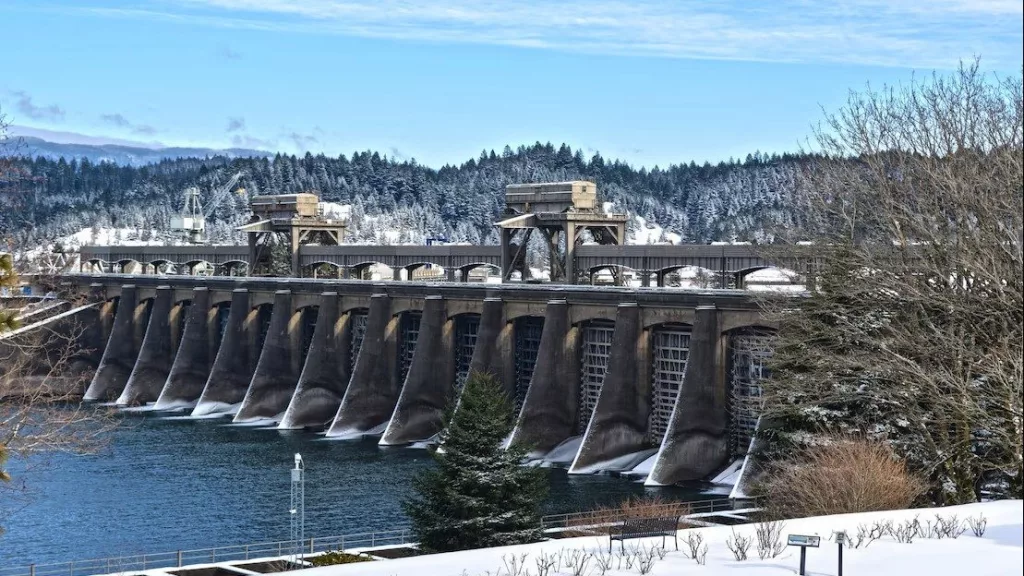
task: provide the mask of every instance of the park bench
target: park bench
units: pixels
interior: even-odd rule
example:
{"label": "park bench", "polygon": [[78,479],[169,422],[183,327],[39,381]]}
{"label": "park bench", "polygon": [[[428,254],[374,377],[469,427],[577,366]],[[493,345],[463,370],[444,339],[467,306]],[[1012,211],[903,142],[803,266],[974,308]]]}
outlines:
{"label": "park bench", "polygon": [[620,548],[624,549],[624,540],[631,539],[662,536],[663,541],[662,545],[665,546],[665,537],[673,536],[676,550],[678,550],[678,540],[679,516],[651,518],[633,518],[624,520],[619,524],[610,527],[609,553],[611,549],[613,540],[620,540]]}

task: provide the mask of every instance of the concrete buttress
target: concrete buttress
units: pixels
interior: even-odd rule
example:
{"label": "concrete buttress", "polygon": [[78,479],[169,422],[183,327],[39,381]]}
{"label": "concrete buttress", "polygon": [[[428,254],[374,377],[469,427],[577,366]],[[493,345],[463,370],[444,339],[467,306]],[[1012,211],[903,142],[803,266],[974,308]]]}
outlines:
{"label": "concrete buttress", "polygon": [[535,454],[543,454],[574,435],[577,417],[579,389],[578,362],[576,355],[576,331],[569,321],[568,306],[566,300],[552,300],[547,303],[544,323],[536,363],[523,406],[511,438],[511,443],[525,445]]}
{"label": "concrete buttress", "polygon": [[199,398],[211,372],[210,333],[211,313],[216,314],[216,309],[211,310],[209,290],[205,287],[198,287],[193,290],[191,306],[188,311],[183,335],[165,384],[155,405],[159,409],[167,409],[191,405]]}
{"label": "concrete buttress", "polygon": [[579,451],[570,469],[569,473],[586,473],[588,468],[618,457],[642,451],[646,446],[645,442],[650,408],[650,382],[640,374],[640,359],[645,351],[641,342],[640,309],[635,303],[625,303],[618,306],[607,368],[592,418],[588,425]]}
{"label": "concrete buttress", "polygon": [[392,416],[380,441],[380,445],[402,445],[430,439],[442,430],[444,411],[454,392],[454,357],[449,338],[444,337],[447,318],[445,302],[441,296],[426,296],[420,323],[419,334],[410,367]]}
{"label": "concrete buttress", "polygon": [[139,313],[143,306],[139,304],[136,286],[126,285],[121,288],[121,292],[111,331],[98,368],[84,396],[84,400],[110,400],[118,397],[124,388],[134,367],[138,354],[135,336],[136,324],[144,314]]}
{"label": "concrete buttress", "polygon": [[683,481],[702,479],[721,468],[728,458],[726,391],[724,383],[724,354],[719,327],[718,310],[713,306],[699,306],[696,310],[688,357],[679,394],[665,436],[646,484],[651,486],[668,485]]}
{"label": "concrete buttress", "polygon": [[397,319],[391,315],[391,298],[385,294],[373,294],[370,299],[366,329],[345,395],[327,435],[334,437],[352,437],[375,433],[386,423],[393,413],[399,394],[400,383],[396,382],[396,370],[395,353],[397,334]]}
{"label": "concrete buttress", "polygon": [[470,364],[469,373],[491,374],[499,381],[509,394],[511,399],[514,395],[514,382],[506,382],[506,355],[503,350],[511,343],[506,341],[509,337],[506,327],[503,301],[499,298],[486,298],[483,304],[476,342]]}
{"label": "concrete buttress", "polygon": [[171,310],[173,305],[173,292],[169,286],[159,286],[156,290],[147,328],[137,360],[123,391],[116,403],[122,405],[137,406],[156,400],[165,384],[172,364],[172,333],[170,323]]}
{"label": "concrete buttress", "polygon": [[275,293],[272,313],[266,337],[250,384],[239,409],[234,418],[234,422],[242,422],[265,418],[276,418],[285,411],[296,387],[299,378],[296,356],[302,354],[292,333],[295,328],[292,318],[295,313],[292,307],[292,296],[290,290],[279,290]]}
{"label": "concrete buttress", "polygon": [[348,384],[350,375],[348,361],[351,338],[348,323],[351,315],[339,313],[339,297],[337,292],[326,292],[320,295],[318,316],[311,344],[294,393],[279,427],[283,429],[304,428],[308,427],[323,428],[330,424],[339,407]]}
{"label": "concrete buttress", "polygon": [[251,380],[253,372],[250,356],[256,352],[250,349],[249,331],[255,330],[249,320],[253,312],[250,307],[250,292],[246,289],[234,289],[232,295],[227,321],[221,340],[221,345],[216,355],[208,379],[192,415],[197,416],[221,412],[227,412],[242,401]]}

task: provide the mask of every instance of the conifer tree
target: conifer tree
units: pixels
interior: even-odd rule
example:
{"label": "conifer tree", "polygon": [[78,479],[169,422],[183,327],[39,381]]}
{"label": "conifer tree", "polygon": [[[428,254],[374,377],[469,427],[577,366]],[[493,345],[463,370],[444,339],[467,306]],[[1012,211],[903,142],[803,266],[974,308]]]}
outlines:
{"label": "conifer tree", "polygon": [[534,542],[541,538],[539,507],[547,493],[546,470],[521,466],[527,451],[523,446],[501,447],[514,425],[513,406],[493,376],[473,372],[466,382],[457,409],[449,418],[442,439],[443,448],[435,452],[436,467],[414,478],[414,488],[418,496],[404,504],[422,548],[432,551],[449,551]]}
{"label": "conifer tree", "polygon": [[[10,254],[6,254],[0,253],[0,288],[14,288],[17,284],[17,276],[15,272],[13,260]],[[18,324],[15,312],[12,310],[5,310],[0,307],[0,333],[7,331],[16,329]]]}

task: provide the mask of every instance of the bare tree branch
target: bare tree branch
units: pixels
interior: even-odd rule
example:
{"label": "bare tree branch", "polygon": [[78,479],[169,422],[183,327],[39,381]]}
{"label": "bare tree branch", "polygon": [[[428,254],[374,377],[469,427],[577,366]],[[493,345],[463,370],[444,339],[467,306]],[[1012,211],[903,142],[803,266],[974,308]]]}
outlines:
{"label": "bare tree branch", "polygon": [[1021,77],[1000,79],[983,75],[976,61],[947,76],[934,75],[906,86],[851,94],[845,108],[827,116],[816,136],[824,155],[807,170],[802,188],[814,227],[809,236],[828,257],[816,287],[799,312],[769,307],[781,326],[773,379],[766,387],[768,417],[777,425],[766,435],[782,442],[808,442],[819,431],[855,433],[888,440],[913,469],[929,477],[934,500],[949,503],[976,500],[982,483],[1000,479],[1019,497],[1022,472],[1022,324],[1024,320],[1024,261],[1022,257],[1024,178]]}

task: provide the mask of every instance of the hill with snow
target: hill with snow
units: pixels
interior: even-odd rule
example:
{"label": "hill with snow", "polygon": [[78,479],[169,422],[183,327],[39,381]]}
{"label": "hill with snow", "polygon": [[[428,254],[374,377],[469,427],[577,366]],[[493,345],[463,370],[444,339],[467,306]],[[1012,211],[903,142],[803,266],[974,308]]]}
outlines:
{"label": "hill with snow", "polygon": [[93,163],[107,162],[123,166],[139,167],[165,160],[172,160],[180,158],[210,158],[219,156],[231,159],[257,157],[270,157],[272,153],[255,149],[237,148],[218,149],[195,147],[182,147],[148,146],[143,143],[101,143],[55,142],[28,135],[18,135],[16,130],[15,143],[11,152],[18,155],[35,158],[40,157],[55,160],[62,158],[68,161],[74,159],[79,161],[86,159]]}

